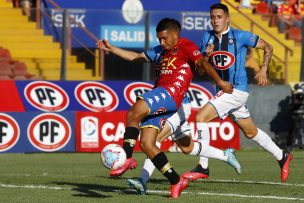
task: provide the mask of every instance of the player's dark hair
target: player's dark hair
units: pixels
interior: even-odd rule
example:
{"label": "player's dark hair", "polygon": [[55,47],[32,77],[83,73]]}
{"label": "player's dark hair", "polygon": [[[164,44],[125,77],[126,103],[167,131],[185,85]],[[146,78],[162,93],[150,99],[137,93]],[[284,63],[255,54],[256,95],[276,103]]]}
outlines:
{"label": "player's dark hair", "polygon": [[215,9],[219,9],[223,10],[225,14],[227,14],[228,17],[229,15],[229,11],[228,7],[224,4],[220,3],[215,3],[217,4],[213,4],[210,8],[210,12]]}
{"label": "player's dark hair", "polygon": [[156,28],[156,32],[161,32],[165,30],[174,30],[178,32],[179,34],[181,30],[181,26],[180,24],[177,20],[170,18],[163,18],[158,24]]}

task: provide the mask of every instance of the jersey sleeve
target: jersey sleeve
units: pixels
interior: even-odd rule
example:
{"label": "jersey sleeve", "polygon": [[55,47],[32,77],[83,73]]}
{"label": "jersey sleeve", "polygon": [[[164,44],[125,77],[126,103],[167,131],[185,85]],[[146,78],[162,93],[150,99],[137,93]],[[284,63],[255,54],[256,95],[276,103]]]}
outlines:
{"label": "jersey sleeve", "polygon": [[238,37],[238,43],[239,41],[243,42],[244,45],[247,46],[255,48],[258,42],[259,38],[259,36],[254,34],[250,32],[245,31],[241,31],[241,33],[240,31],[238,35],[239,39]]}
{"label": "jersey sleeve", "polygon": [[145,56],[148,58],[149,62],[154,63],[155,63],[159,62],[161,55],[162,49],[160,45],[155,47],[151,49],[148,49],[150,50],[144,52]]}
{"label": "jersey sleeve", "polygon": [[206,36],[206,31],[203,35],[202,40],[201,38],[200,50],[201,52],[205,57],[206,53],[206,45],[209,43],[207,42],[208,40]]}
{"label": "jersey sleeve", "polygon": [[189,42],[187,46],[186,45],[185,53],[192,64],[196,64],[196,61],[200,59],[201,58],[203,58],[203,56],[199,49],[193,42]]}

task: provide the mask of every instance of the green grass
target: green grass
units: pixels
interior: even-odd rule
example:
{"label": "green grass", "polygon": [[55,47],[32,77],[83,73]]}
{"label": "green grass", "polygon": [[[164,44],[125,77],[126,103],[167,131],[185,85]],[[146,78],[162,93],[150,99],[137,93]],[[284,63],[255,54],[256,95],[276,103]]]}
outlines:
{"label": "green grass", "polygon": [[[148,194],[144,196],[138,196],[126,186],[126,179],[140,176],[140,169],[145,158],[144,154],[140,153],[133,154],[139,162],[139,166],[136,170],[130,171],[119,178],[109,178],[109,171],[101,165],[100,158],[98,153],[82,153],[84,154],[70,153],[18,154],[0,154],[0,202],[114,202],[160,202],[227,202],[304,202],[304,151],[293,151],[293,160],[290,166],[291,173],[289,178],[287,184],[280,184],[280,172],[279,167],[274,158],[266,152],[256,149],[237,151],[238,158],[242,166],[242,175],[237,175],[235,171],[225,163],[220,161],[214,160],[209,160],[210,170],[210,176],[208,180],[190,182],[188,187],[178,200],[172,200],[167,198],[169,187],[168,181],[156,170],[148,185]],[[169,159],[177,171],[181,174],[193,168],[197,163],[198,158],[177,153],[167,153]],[[274,197],[282,197],[277,199]],[[294,200],[287,198],[295,198]]]}

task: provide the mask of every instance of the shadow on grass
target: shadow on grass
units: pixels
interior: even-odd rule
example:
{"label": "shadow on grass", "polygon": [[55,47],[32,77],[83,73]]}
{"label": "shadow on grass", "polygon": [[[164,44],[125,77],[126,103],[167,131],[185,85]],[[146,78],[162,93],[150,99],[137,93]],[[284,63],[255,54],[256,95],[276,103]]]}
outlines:
{"label": "shadow on grass", "polygon": [[73,194],[73,196],[83,197],[100,198],[106,198],[113,197],[112,195],[104,194],[104,193],[123,192],[123,194],[125,189],[127,189],[123,187],[106,185],[98,184],[79,183],[67,182],[54,182],[55,184],[60,185],[68,185],[74,187],[71,189],[80,193],[76,194]]}
{"label": "shadow on grass", "polygon": [[[52,182],[60,186],[72,186],[72,190],[78,192],[77,194],[73,194],[73,196],[81,197],[98,198],[108,198],[115,197],[109,193],[124,194],[135,195],[136,191],[130,188],[129,187],[126,183],[126,182],[128,178],[114,177],[106,177],[104,176],[100,178],[107,179],[109,179],[114,180],[112,179],[123,180],[125,183],[125,187],[108,185],[100,184],[78,183],[68,182]],[[152,179],[151,183],[159,184],[162,185],[164,181],[165,183],[169,184],[167,180],[154,180]],[[159,195],[161,194],[146,194],[148,195],[152,195],[161,196]],[[162,196],[166,197],[166,195],[161,195]]]}

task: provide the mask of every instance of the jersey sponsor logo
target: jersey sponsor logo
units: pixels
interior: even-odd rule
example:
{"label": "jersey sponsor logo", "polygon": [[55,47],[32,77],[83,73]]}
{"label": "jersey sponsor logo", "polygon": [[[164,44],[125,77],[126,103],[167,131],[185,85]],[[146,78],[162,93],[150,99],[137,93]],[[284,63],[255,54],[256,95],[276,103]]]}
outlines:
{"label": "jersey sponsor logo", "polygon": [[235,56],[229,52],[225,51],[215,51],[210,55],[211,61],[213,65],[213,67],[217,69],[218,70],[225,70],[231,67],[235,62]]}
{"label": "jersey sponsor logo", "polygon": [[32,82],[30,83],[25,87],[24,92],[25,97],[30,104],[36,108],[43,111],[63,111],[69,104],[69,99],[67,94],[62,88],[55,84],[50,82],[40,81],[36,82]]}
{"label": "jersey sponsor logo", "polygon": [[8,150],[14,146],[17,142],[19,140],[20,134],[20,129],[17,122],[10,116],[5,114],[1,114],[0,112],[0,152],[3,152]]}
{"label": "jersey sponsor logo", "polygon": [[162,114],[166,112],[166,109],[163,107],[161,107],[152,114],[155,115]]}
{"label": "jersey sponsor logo", "polygon": [[83,82],[78,85],[75,89],[74,93],[76,98],[81,105],[88,109],[92,111],[99,112],[105,111],[108,112],[115,110],[118,105],[119,101],[117,94],[109,87],[103,84],[96,82]]}
{"label": "jersey sponsor logo", "polygon": [[194,110],[198,110],[206,104],[213,96],[211,92],[207,89],[199,85],[191,83],[187,93],[189,98],[190,98],[191,104],[192,109]]}
{"label": "jersey sponsor logo", "polygon": [[175,57],[171,58],[173,59],[169,58],[163,58],[162,62],[161,63],[161,69],[176,69],[176,65],[175,67],[174,62],[175,61],[178,59]]}
{"label": "jersey sponsor logo", "polygon": [[33,118],[29,125],[27,132],[30,143],[36,148],[42,151],[50,152],[56,151],[62,148],[67,144],[71,137],[71,128],[69,124],[65,118],[59,115],[51,113],[45,113]]}
{"label": "jersey sponsor logo", "polygon": [[134,82],[132,83],[131,83],[124,88],[124,96],[129,105],[131,105],[132,106],[136,101],[137,96],[139,96],[145,93],[146,92],[150,91],[153,87],[153,85],[149,83],[141,82]]}

